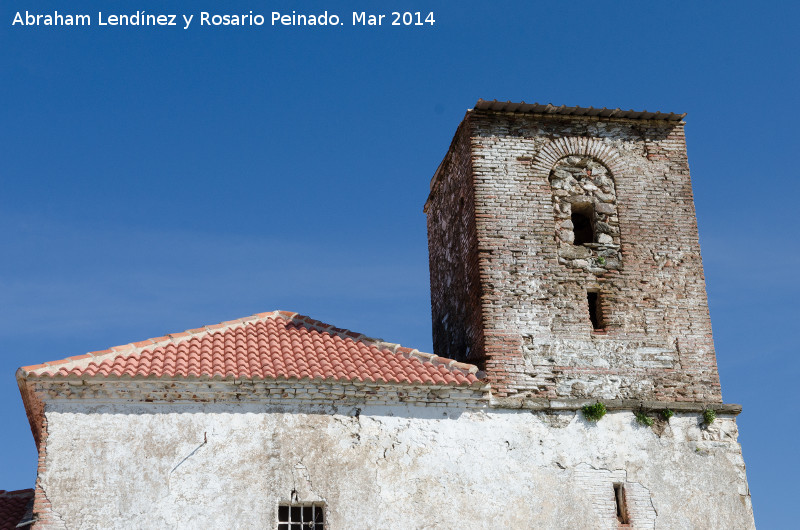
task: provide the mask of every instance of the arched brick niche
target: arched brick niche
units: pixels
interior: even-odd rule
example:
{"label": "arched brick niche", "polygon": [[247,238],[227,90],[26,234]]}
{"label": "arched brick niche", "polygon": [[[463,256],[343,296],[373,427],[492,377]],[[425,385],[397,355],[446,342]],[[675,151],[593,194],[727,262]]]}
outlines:
{"label": "arched brick niche", "polygon": [[558,250],[559,262],[567,267],[583,269],[597,274],[621,268],[620,239],[615,179],[615,173],[621,173],[624,166],[618,162],[619,156],[613,148],[593,139],[581,138],[560,138],[547,145],[532,162],[534,172],[541,177],[546,177],[551,187],[555,227],[554,236]]}

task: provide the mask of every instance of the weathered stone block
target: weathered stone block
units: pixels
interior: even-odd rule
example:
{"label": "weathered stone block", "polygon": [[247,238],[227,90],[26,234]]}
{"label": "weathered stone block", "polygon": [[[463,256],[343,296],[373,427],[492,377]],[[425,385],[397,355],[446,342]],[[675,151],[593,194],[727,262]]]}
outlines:
{"label": "weathered stone block", "polygon": [[566,245],[559,248],[558,253],[559,256],[568,259],[583,259],[588,258],[592,256],[592,250],[584,246],[572,245]]}

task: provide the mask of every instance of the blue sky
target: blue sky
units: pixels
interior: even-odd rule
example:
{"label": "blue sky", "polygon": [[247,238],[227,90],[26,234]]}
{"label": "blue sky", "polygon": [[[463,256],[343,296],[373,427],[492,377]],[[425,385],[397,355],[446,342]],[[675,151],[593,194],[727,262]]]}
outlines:
{"label": "blue sky", "polygon": [[331,323],[429,351],[431,346],[425,218],[422,212],[429,181],[462,117],[478,98],[686,112],[689,155],[724,399],[745,405],[738,423],[758,525],[771,528],[792,526],[798,466],[792,441],[800,434],[793,411],[800,353],[794,333],[798,316],[800,253],[796,241],[798,181],[795,110],[798,106],[798,7],[790,3],[712,2],[404,2],[392,8],[435,13],[434,27],[205,28],[59,28],[10,26],[15,12],[119,13],[272,12],[339,13],[348,24],[352,11],[386,12],[381,2],[226,2],[114,1],[10,1],[0,6],[0,81],[3,103],[0,113],[0,225],[3,229],[0,274],[0,400],[3,426],[0,489],[33,487],[37,457],[14,378],[15,368],[274,309],[297,311]]}

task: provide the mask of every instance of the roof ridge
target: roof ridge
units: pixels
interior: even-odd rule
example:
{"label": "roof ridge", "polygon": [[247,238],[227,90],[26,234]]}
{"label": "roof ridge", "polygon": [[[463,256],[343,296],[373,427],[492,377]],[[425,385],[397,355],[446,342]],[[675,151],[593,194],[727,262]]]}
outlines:
{"label": "roof ridge", "polygon": [[531,114],[584,116],[606,118],[642,120],[658,120],[674,122],[681,122],[687,113],[674,113],[670,112],[625,110],[621,108],[603,108],[559,105],[554,105],[550,103],[541,104],[537,102],[531,104],[524,101],[519,102],[492,100],[485,100],[480,97],[472,109],[500,112],[523,113]]}
{"label": "roof ridge", "polygon": [[408,358],[416,358],[423,362],[430,362],[436,366],[442,365],[452,369],[457,369],[465,375],[479,373],[479,368],[474,365],[439,356],[403,346],[398,343],[387,342],[379,338],[375,338],[346,329],[333,326],[303,315],[295,314],[291,321],[304,323],[307,327],[337,335],[343,339],[350,339],[374,346],[379,350],[387,350],[393,353],[399,353]]}
{"label": "roof ridge", "polygon": [[12,490],[4,490],[0,489],[0,495],[20,495],[25,494],[34,493],[34,489],[32,488],[26,488],[28,489]]}
{"label": "roof ridge", "polygon": [[37,375],[43,371],[54,373],[62,369],[71,370],[78,368],[84,369],[93,363],[99,364],[112,357],[128,357],[141,354],[145,351],[173,344],[178,344],[210,333],[222,333],[228,330],[255,322],[279,318],[288,322],[354,342],[361,342],[378,350],[402,355],[407,358],[415,358],[422,362],[429,362],[435,366],[444,366],[451,370],[456,370],[465,376],[473,375],[479,379],[483,377],[477,366],[442,357],[390,342],[329,324],[295,312],[279,310],[269,312],[258,313],[253,315],[156,337],[113,347],[36,365],[24,366],[19,369],[23,377],[33,372]]}
{"label": "roof ridge", "polygon": [[237,319],[226,321],[216,324],[211,324],[178,332],[111,347],[104,350],[91,351],[84,354],[46,362],[36,365],[23,366],[19,369],[26,373],[47,368],[52,368],[57,370],[64,368],[72,369],[78,367],[84,368],[93,362],[102,363],[106,358],[119,356],[127,358],[132,355],[139,354],[148,349],[173,344],[178,344],[198,336],[213,332],[223,332],[229,329],[244,325],[250,322],[266,320],[270,318],[279,318],[290,319],[296,316],[295,312],[277,310],[270,312],[265,312]]}

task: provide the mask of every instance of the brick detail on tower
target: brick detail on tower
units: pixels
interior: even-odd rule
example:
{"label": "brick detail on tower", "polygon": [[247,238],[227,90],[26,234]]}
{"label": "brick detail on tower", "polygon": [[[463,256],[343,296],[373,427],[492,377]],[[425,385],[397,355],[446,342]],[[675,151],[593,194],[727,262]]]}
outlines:
{"label": "brick detail on tower", "polygon": [[[670,121],[514,113],[472,109],[467,113],[432,181],[425,209],[428,224],[434,351],[437,355],[477,363],[486,371],[495,395],[563,398],[637,399],[718,403],[722,401],[708,309],[682,121]],[[604,324],[599,330],[590,319],[588,293],[593,292]],[[591,222],[591,239],[574,241],[580,215]]]}

